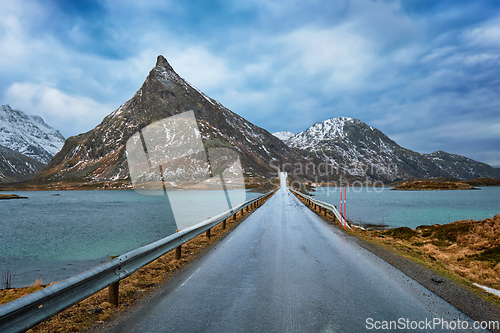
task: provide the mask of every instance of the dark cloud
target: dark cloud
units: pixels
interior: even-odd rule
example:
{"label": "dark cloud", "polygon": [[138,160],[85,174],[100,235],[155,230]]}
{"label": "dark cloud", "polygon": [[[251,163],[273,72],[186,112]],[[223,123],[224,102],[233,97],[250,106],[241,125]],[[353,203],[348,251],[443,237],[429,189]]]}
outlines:
{"label": "dark cloud", "polygon": [[[352,116],[380,129],[405,147],[425,153],[440,150],[462,154],[500,167],[500,158],[500,5],[499,1],[363,1],[290,0],[286,2],[274,0],[159,1],[55,1],[24,0],[0,5],[0,103],[13,104],[27,112],[44,115],[67,136],[90,130],[107,114],[131,97],[141,84],[159,54],[164,54],[180,75],[240,115],[272,132],[282,130],[301,131],[315,122],[338,116]],[[87,120],[76,126],[67,115],[72,113]]]}

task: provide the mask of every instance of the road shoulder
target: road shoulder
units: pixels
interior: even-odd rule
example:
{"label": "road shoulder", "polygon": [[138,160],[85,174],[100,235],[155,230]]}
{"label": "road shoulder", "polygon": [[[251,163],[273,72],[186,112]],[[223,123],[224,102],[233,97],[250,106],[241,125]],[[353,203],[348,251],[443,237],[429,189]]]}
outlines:
{"label": "road shoulder", "polygon": [[[381,245],[347,233],[337,225],[332,225],[332,221],[321,219],[332,228],[344,233],[350,240],[387,262],[448,302],[461,311],[477,321],[496,321],[500,320],[500,308],[494,304],[484,299],[464,286],[417,262],[407,258],[393,250]],[[493,330],[493,332],[500,332],[500,330]]]}

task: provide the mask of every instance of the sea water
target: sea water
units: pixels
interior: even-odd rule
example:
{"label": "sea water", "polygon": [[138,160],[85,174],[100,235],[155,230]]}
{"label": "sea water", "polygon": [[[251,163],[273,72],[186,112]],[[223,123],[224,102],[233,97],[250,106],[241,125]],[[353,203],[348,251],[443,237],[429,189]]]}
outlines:
{"label": "sea water", "polygon": [[[177,227],[167,196],[158,196],[142,195],[131,190],[109,191],[61,191],[55,192],[45,191],[11,192],[29,199],[0,200],[0,275],[8,270],[12,278],[12,288],[30,285],[38,279],[44,284],[62,280],[94,267],[109,260],[110,256],[117,256],[163,238],[176,232]],[[211,191],[190,191],[191,201],[185,205],[191,205],[196,196],[208,197]],[[248,199],[259,194],[247,192]]]}
{"label": "sea water", "polygon": [[[390,188],[356,187],[347,187],[346,210],[347,218],[355,223],[364,225],[368,224],[385,225],[389,227],[406,227],[415,228],[420,225],[442,224],[462,220],[480,220],[500,214],[500,187],[482,187],[478,190],[423,191],[395,191]],[[335,205],[340,213],[340,188],[332,187],[322,187],[313,192],[314,198]]]}

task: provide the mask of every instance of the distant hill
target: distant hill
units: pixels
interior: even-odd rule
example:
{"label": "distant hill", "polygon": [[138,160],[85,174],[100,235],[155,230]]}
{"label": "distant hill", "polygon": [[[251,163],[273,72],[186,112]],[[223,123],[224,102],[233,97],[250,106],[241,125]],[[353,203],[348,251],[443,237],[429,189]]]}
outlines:
{"label": "distant hill", "polygon": [[315,156],[315,160],[332,165],[338,178],[342,174],[346,179],[364,178],[377,179],[386,182],[391,182],[397,179],[451,177],[466,180],[484,177],[500,179],[500,169],[492,167],[486,164],[461,156],[440,151],[430,154],[421,154],[400,146],[379,130],[370,126],[359,120],[345,117],[338,117],[316,123],[304,131],[292,136],[279,134],[287,145],[293,148],[299,149]]}
{"label": "distant hill", "polygon": [[463,181],[459,181],[458,179],[450,178],[436,178],[438,179],[426,180],[414,180],[412,179],[397,185],[392,190],[476,190],[475,186],[481,187],[490,186],[500,186],[500,180],[492,178],[479,178],[471,180]]}
{"label": "distant hill", "polygon": [[40,116],[27,115],[21,111],[12,109],[9,105],[0,105],[0,183],[12,183],[25,181],[34,178],[62,147],[64,143],[64,138],[58,131],[47,125]]}
{"label": "distant hill", "polygon": [[391,189],[393,190],[420,191],[441,190],[478,190],[474,186],[462,181],[441,181],[423,180],[418,181],[408,181],[401,184]]}
{"label": "distant hill", "polygon": [[42,170],[45,165],[43,163],[19,153],[13,150],[0,145],[0,183],[12,183],[24,181],[34,178],[38,172]]}
{"label": "distant hill", "polygon": [[21,111],[12,109],[9,105],[0,105],[0,145],[6,147],[26,156],[39,161],[46,165],[52,158],[64,145],[65,139],[58,131],[47,125],[41,117],[33,115],[27,115]]}

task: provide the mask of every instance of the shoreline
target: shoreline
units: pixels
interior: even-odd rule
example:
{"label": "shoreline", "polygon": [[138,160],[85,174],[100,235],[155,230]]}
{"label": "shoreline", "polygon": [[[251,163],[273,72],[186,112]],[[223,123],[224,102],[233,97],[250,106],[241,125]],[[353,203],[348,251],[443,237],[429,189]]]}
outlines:
{"label": "shoreline", "polygon": [[[0,192],[18,192],[41,191],[62,191],[95,190],[135,190],[131,181],[92,182],[77,182],[73,183],[69,182],[59,182],[44,184],[35,184],[30,181],[26,182],[18,183],[8,183],[4,184],[0,183]],[[251,190],[256,191],[261,188],[266,189],[271,187],[275,188],[276,187],[272,179],[250,178],[246,178],[244,184],[246,190]],[[167,187],[167,190],[212,190],[209,183],[198,186],[194,185],[186,186],[171,186]]]}
{"label": "shoreline", "polygon": [[0,200],[4,200],[17,199],[28,199],[28,197],[25,197],[14,194],[7,195],[5,194],[0,194]]}

